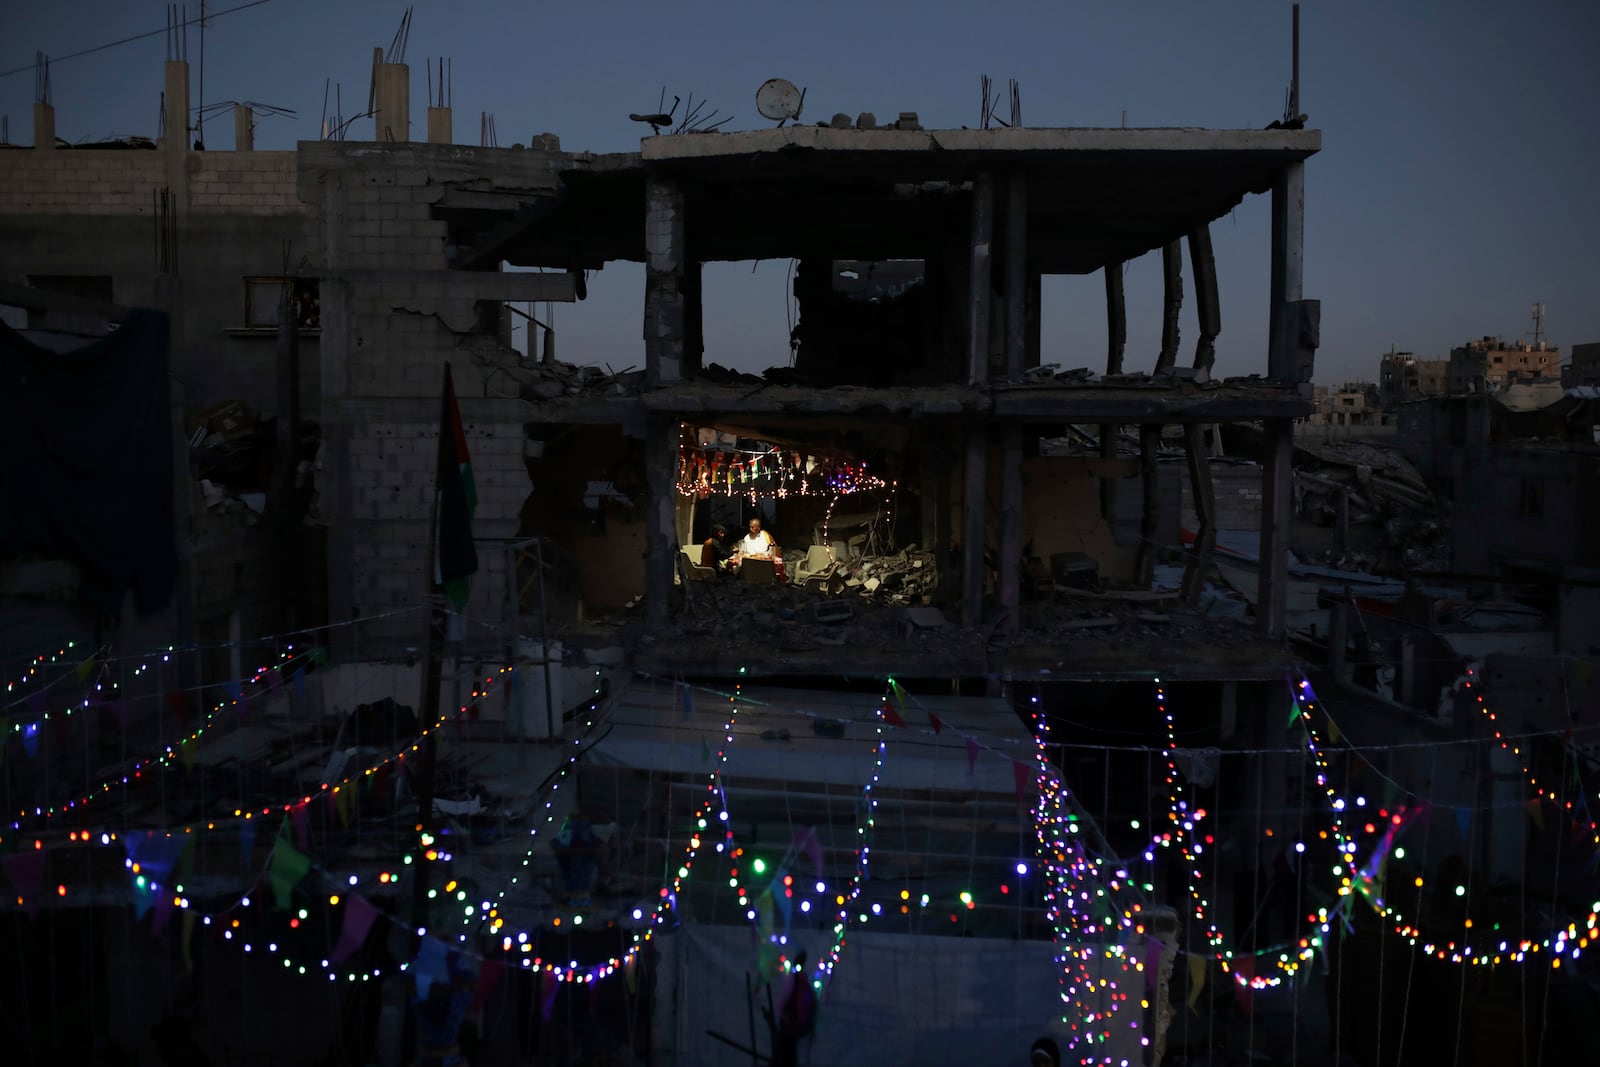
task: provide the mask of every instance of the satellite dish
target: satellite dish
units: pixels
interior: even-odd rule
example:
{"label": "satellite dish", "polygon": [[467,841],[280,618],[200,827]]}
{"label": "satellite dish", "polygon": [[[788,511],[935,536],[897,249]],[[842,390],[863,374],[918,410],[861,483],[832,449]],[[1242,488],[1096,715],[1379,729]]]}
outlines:
{"label": "satellite dish", "polygon": [[800,116],[804,98],[804,90],[799,90],[789,81],[775,77],[762,84],[756,93],[756,108],[761,115],[780,124],[789,120],[797,120]]}

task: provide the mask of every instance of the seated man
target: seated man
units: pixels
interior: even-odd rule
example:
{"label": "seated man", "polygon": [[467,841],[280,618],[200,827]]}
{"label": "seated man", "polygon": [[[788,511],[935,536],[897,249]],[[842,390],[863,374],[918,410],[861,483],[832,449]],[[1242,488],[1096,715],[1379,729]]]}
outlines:
{"label": "seated man", "polygon": [[701,566],[715,567],[720,571],[727,572],[733,570],[734,547],[728,543],[726,528],[720,524],[715,524],[711,527],[710,535],[702,545]]}
{"label": "seated man", "polygon": [[748,534],[739,543],[738,550],[741,557],[762,558],[773,558],[781,555],[777,545],[771,534],[763,530],[760,518],[751,518],[748,524]]}
{"label": "seated man", "polygon": [[787,577],[781,550],[772,535],[762,529],[761,520],[753,517],[748,524],[748,534],[738,542],[738,554],[735,564],[744,558],[772,560],[779,583],[787,583]]}

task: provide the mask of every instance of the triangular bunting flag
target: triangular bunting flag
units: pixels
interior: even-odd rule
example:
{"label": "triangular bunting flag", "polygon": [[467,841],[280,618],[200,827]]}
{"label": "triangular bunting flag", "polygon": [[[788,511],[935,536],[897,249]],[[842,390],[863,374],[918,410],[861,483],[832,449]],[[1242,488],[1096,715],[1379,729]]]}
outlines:
{"label": "triangular bunting flag", "polygon": [[943,724],[942,720],[934,713],[930,711],[928,714],[929,723],[935,734],[938,735],[942,732]]}
{"label": "triangular bunting flag", "polygon": [[1524,806],[1529,816],[1540,831],[1544,830],[1544,819],[1540,797],[1536,797],[1528,800]]}
{"label": "triangular bunting flag", "polygon": [[467,1013],[474,1014],[484,1006],[497,983],[506,966],[502,960],[485,959],[480,966],[475,992]]}
{"label": "triangular bunting flag", "polygon": [[303,803],[291,806],[290,814],[296,846],[306,850],[309,846],[309,814],[308,805]]}
{"label": "triangular bunting flag", "polygon": [[355,893],[345,898],[343,922],[340,935],[331,958],[335,962],[341,962],[358,950],[365,941],[372,924],[378,913],[376,909],[366,898]]}
{"label": "triangular bunting flag", "polygon": [[32,758],[37,756],[39,743],[40,725],[38,721],[33,721],[25,724],[21,730],[23,747],[27,755]]}
{"label": "triangular bunting flag", "polygon": [[823,872],[823,851],[814,828],[806,827],[798,831],[791,847],[798,853],[803,852],[812,862],[816,875],[820,878]]}
{"label": "triangular bunting flag", "polygon": [[541,971],[539,977],[539,983],[535,989],[540,1001],[541,1022],[549,1022],[553,1015],[556,999],[561,983],[550,973]]}
{"label": "triangular bunting flag", "polygon": [[1198,955],[1189,955],[1188,961],[1190,984],[1190,991],[1187,1004],[1190,1011],[1194,1011],[1199,998],[1205,986],[1207,978],[1207,961],[1205,957]]}
{"label": "triangular bunting flag", "polygon": [[195,758],[195,742],[191,739],[187,739],[179,743],[178,754],[185,771],[192,771]]}
{"label": "triangular bunting flag", "polygon": [[1473,810],[1469,808],[1456,808],[1454,812],[1460,835],[1463,842],[1470,841],[1470,835]]}
{"label": "triangular bunting flag", "polygon": [[884,722],[892,727],[904,728],[906,724],[904,720],[888,702],[884,702],[881,707],[881,712]]}
{"label": "triangular bunting flag", "polygon": [[1164,947],[1162,942],[1154,938],[1148,938],[1145,945],[1144,962],[1145,982],[1147,991],[1153,991],[1156,987],[1161,958]]}
{"label": "triangular bunting flag", "polygon": [[80,682],[86,680],[92,672],[95,664],[95,658],[91,655],[79,664],[76,669],[76,674],[77,678]]}
{"label": "triangular bunting flag", "polygon": [[450,978],[447,951],[443,943],[431,937],[424,937],[422,941],[417,958],[412,964],[410,970],[415,981],[418,997],[423,1000],[427,999],[430,989],[435,982],[448,982]]}
{"label": "triangular bunting flag", "polygon": [[291,680],[296,698],[303,698],[305,694],[305,672],[303,668],[296,668],[292,673]]}
{"label": "triangular bunting flag", "polygon": [[1331,717],[1327,719],[1328,725],[1330,743],[1337,744],[1342,740],[1342,733],[1337,724]]}
{"label": "triangular bunting flag", "polygon": [[965,739],[965,746],[969,770],[969,777],[975,773],[975,765],[980,749],[978,744],[971,736]]}
{"label": "triangular bunting flag", "polygon": [[151,926],[151,931],[159,936],[176,908],[172,887],[163,886],[152,893],[153,899],[153,916]]}
{"label": "triangular bunting flag", "polygon": [[285,910],[290,906],[292,891],[310,871],[310,860],[305,854],[296,849],[287,841],[280,838],[274,848],[269,870],[277,910]]}
{"label": "triangular bunting flag", "polygon": [[155,895],[159,891],[147,885],[141,887],[136,879],[133,885],[133,902],[136,922],[141,921],[150,912],[155,900]]}

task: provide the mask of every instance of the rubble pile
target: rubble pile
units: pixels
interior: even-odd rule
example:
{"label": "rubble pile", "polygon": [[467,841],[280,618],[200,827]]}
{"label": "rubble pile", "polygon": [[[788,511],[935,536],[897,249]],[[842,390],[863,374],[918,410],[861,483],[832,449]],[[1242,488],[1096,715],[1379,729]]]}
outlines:
{"label": "rubble pile", "polygon": [[1299,444],[1295,477],[1296,496],[1301,514],[1319,526],[1335,526],[1342,496],[1352,537],[1344,550],[1324,550],[1319,561],[1346,569],[1366,570],[1376,574],[1396,574],[1447,567],[1449,556],[1449,518],[1446,504],[1433,494],[1415,468],[1394,450],[1356,442],[1330,442],[1313,445]]}
{"label": "rubble pile", "polygon": [[[913,605],[926,603],[935,593],[940,578],[934,553],[919,550],[915,544],[893,555],[866,557],[835,565],[827,575],[806,584],[816,590],[822,590],[831,595],[877,599],[894,605]],[[791,551],[785,554],[786,567],[792,579],[805,559],[805,552]]]}
{"label": "rubble pile", "polygon": [[644,372],[630,367],[618,372],[591,366],[580,366],[547,359],[539,362],[524,362],[524,375],[520,390],[522,399],[530,401],[549,400],[565,397],[637,396],[643,384]]}

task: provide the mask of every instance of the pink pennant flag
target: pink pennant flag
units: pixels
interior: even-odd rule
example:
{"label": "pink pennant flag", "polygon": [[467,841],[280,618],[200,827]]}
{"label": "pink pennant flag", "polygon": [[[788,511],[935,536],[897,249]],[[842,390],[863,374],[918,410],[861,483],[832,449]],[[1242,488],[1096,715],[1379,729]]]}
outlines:
{"label": "pink pennant flag", "polygon": [[969,766],[969,777],[975,773],[975,765],[980,749],[978,744],[972,737],[966,737],[965,743],[967,758]]}
{"label": "pink pennant flag", "polygon": [[45,852],[38,850],[15,853],[4,858],[0,863],[17,894],[22,898],[26,912],[31,917],[37,913],[39,904],[39,892],[45,868]]}
{"label": "pink pennant flag", "polygon": [[1029,774],[1029,769],[1022,761],[1013,759],[1013,769],[1016,799],[1019,804],[1022,802]]}
{"label": "pink pennant flag", "polygon": [[812,861],[816,874],[820,877],[823,872],[823,852],[814,828],[806,827],[796,833],[792,847],[797,851],[805,853]]}
{"label": "pink pennant flag", "polygon": [[1160,962],[1164,947],[1162,942],[1150,937],[1146,942],[1144,956],[1145,982],[1147,991],[1153,991],[1156,987],[1158,977]]}
{"label": "pink pennant flag", "polygon": [[309,848],[309,835],[308,831],[309,815],[308,805],[303,803],[291,806],[290,814],[297,847],[304,849]]}
{"label": "pink pennant flag", "polygon": [[164,886],[154,890],[153,913],[151,925],[151,931],[159,936],[175,910],[175,904],[173,894],[170,888]]}
{"label": "pink pennant flag", "polygon": [[467,1014],[474,1014],[484,1006],[505,968],[505,963],[499,960],[485,959],[480,966],[474,997]]}
{"label": "pink pennant flag", "polygon": [[541,971],[536,992],[540,999],[541,1021],[548,1022],[552,1018],[556,999],[561,984],[552,973]]}
{"label": "pink pennant flag", "polygon": [[344,919],[339,938],[331,958],[336,963],[347,958],[363,944],[377,914],[376,908],[365,898],[357,894],[353,894],[346,898]]}
{"label": "pink pennant flag", "polygon": [[[1236,973],[1235,980],[1231,983],[1240,1009],[1247,1016],[1252,1013],[1253,999],[1253,990],[1248,984],[1254,973],[1254,959],[1241,956],[1233,961],[1233,967]],[[1244,982],[1236,980],[1243,978]]]}
{"label": "pink pennant flag", "polygon": [[929,712],[928,717],[929,723],[936,735],[942,733],[943,724],[941,719],[933,712]]}

